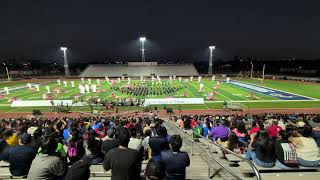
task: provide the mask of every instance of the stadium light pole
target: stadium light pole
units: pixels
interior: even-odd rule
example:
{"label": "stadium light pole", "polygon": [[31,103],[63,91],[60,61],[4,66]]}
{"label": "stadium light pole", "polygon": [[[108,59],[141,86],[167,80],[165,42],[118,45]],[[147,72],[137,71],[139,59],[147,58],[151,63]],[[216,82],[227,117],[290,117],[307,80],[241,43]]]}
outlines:
{"label": "stadium light pole", "polygon": [[67,47],[61,47],[60,50],[63,51],[64,57],[64,62],[65,76],[70,76],[69,67],[67,57],[66,50],[67,52]]}
{"label": "stadium light pole", "polygon": [[250,76],[252,80],[253,77],[253,62],[251,60],[251,67]]}
{"label": "stadium light pole", "polygon": [[144,44],[146,40],[146,38],[144,37],[140,37],[141,47],[142,62],[145,62],[145,51]]}
{"label": "stadium light pole", "polygon": [[209,64],[208,73],[210,75],[212,75],[212,66],[213,62],[212,61],[213,51],[215,48],[215,46],[209,46],[210,52]]}
{"label": "stadium light pole", "polygon": [[2,63],[5,67],[8,81],[10,81],[10,77],[8,67],[7,68],[6,63]]}

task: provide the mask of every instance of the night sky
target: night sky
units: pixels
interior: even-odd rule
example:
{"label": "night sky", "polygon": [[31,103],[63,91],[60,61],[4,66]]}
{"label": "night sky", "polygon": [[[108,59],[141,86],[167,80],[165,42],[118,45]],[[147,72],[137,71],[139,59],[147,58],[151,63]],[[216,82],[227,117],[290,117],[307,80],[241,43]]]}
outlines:
{"label": "night sky", "polygon": [[51,61],[60,58],[59,46],[68,46],[72,62],[91,59],[106,59],[115,58],[133,60],[140,60],[139,43],[138,39],[140,35],[145,35],[147,39],[146,60],[161,59],[191,59],[199,61],[207,60],[209,50],[208,45],[217,45],[215,58],[229,59],[238,56],[254,57],[267,60],[293,57],[307,59],[313,59],[320,58],[320,0],[276,0],[256,1],[236,0],[232,1],[200,0],[131,0],[124,1],[118,0],[89,0],[85,1],[77,0],[0,0],[0,58],[27,58],[42,59],[46,61]]}

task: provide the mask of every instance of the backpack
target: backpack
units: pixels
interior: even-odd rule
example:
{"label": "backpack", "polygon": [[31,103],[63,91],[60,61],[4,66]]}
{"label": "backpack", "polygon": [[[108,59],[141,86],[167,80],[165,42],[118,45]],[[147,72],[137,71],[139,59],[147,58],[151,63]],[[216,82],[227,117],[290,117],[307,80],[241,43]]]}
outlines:
{"label": "backpack", "polygon": [[77,155],[77,144],[76,143],[70,144],[72,143],[69,143],[68,148],[68,157],[76,157]]}

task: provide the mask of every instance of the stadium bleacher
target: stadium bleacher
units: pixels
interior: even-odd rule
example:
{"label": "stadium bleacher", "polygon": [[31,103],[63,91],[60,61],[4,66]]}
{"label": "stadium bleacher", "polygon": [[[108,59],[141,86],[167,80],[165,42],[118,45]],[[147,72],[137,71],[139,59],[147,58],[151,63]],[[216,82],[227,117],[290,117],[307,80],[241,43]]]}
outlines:
{"label": "stadium bleacher", "polygon": [[153,65],[149,65],[146,69],[146,66],[142,65],[138,65],[132,66],[127,64],[113,65],[98,64],[94,65],[89,65],[80,75],[80,77],[118,77],[125,76],[132,77],[149,76],[153,75],[158,76],[198,76],[199,74],[197,70],[194,65],[179,65],[181,64],[173,65],[157,65],[159,64]]}

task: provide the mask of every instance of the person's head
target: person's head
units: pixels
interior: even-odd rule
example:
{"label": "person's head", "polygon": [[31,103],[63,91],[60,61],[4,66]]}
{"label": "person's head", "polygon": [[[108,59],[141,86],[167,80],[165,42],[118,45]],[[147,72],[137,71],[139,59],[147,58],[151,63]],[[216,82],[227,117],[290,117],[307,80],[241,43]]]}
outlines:
{"label": "person's head", "polygon": [[303,128],[302,135],[305,137],[311,137],[312,135],[313,129],[311,125],[307,124],[305,124]]}
{"label": "person's head", "polygon": [[238,122],[237,128],[240,133],[246,134],[247,132],[247,128],[246,130],[245,123],[244,122],[240,122],[239,124]]}
{"label": "person's head", "polygon": [[259,130],[256,137],[257,143],[259,143],[261,146],[261,148],[260,148],[263,155],[268,155],[273,154],[275,150],[273,141],[270,138],[269,134],[267,130]]}
{"label": "person's head", "polygon": [[107,131],[107,135],[109,138],[113,138],[115,133],[116,132],[112,129],[110,129]]}
{"label": "person's head", "polygon": [[130,132],[131,137],[136,138],[137,136],[137,132],[136,128],[132,128],[131,127]]}
{"label": "person's head", "polygon": [[166,137],[167,136],[167,132],[166,128],[162,126],[158,126],[158,128],[156,130],[157,135],[161,137]]}
{"label": "person's head", "polygon": [[228,145],[228,149],[233,151],[238,145],[239,141],[237,135],[233,132],[231,132],[228,137],[228,143],[229,141]]}
{"label": "person's head", "polygon": [[31,143],[31,139],[32,139],[31,135],[27,133],[23,133],[23,134],[19,136],[19,144],[22,145],[26,145],[30,143]]}
{"label": "person's head", "polygon": [[160,161],[156,161],[152,159],[150,159],[146,167],[145,174],[147,180],[161,180],[165,178],[165,168],[164,164]]}
{"label": "person's head", "polygon": [[264,129],[264,125],[263,121],[259,121],[258,120],[257,125],[259,128],[259,129],[263,130]]}
{"label": "person's head", "polygon": [[57,147],[57,141],[52,137],[46,137],[48,138],[44,138],[42,141],[41,150],[42,148],[41,152],[44,154],[48,154],[50,155],[54,154]]}
{"label": "person's head", "polygon": [[182,140],[180,136],[181,135],[173,135],[171,138],[170,143],[171,147],[174,152],[176,152],[180,151],[180,149],[182,146]]}
{"label": "person's head", "polygon": [[117,139],[118,141],[120,146],[124,147],[128,147],[128,144],[130,140],[130,136],[128,130],[125,128],[120,128],[117,132]]}
{"label": "person's head", "polygon": [[278,138],[279,140],[283,140],[287,141],[289,137],[289,133],[288,132],[284,130],[280,130],[279,133],[280,136]]}
{"label": "person's head", "polygon": [[151,131],[149,129],[145,131],[145,137],[151,136]]}
{"label": "person's head", "polygon": [[273,120],[272,123],[274,125],[278,125],[278,120]]}

